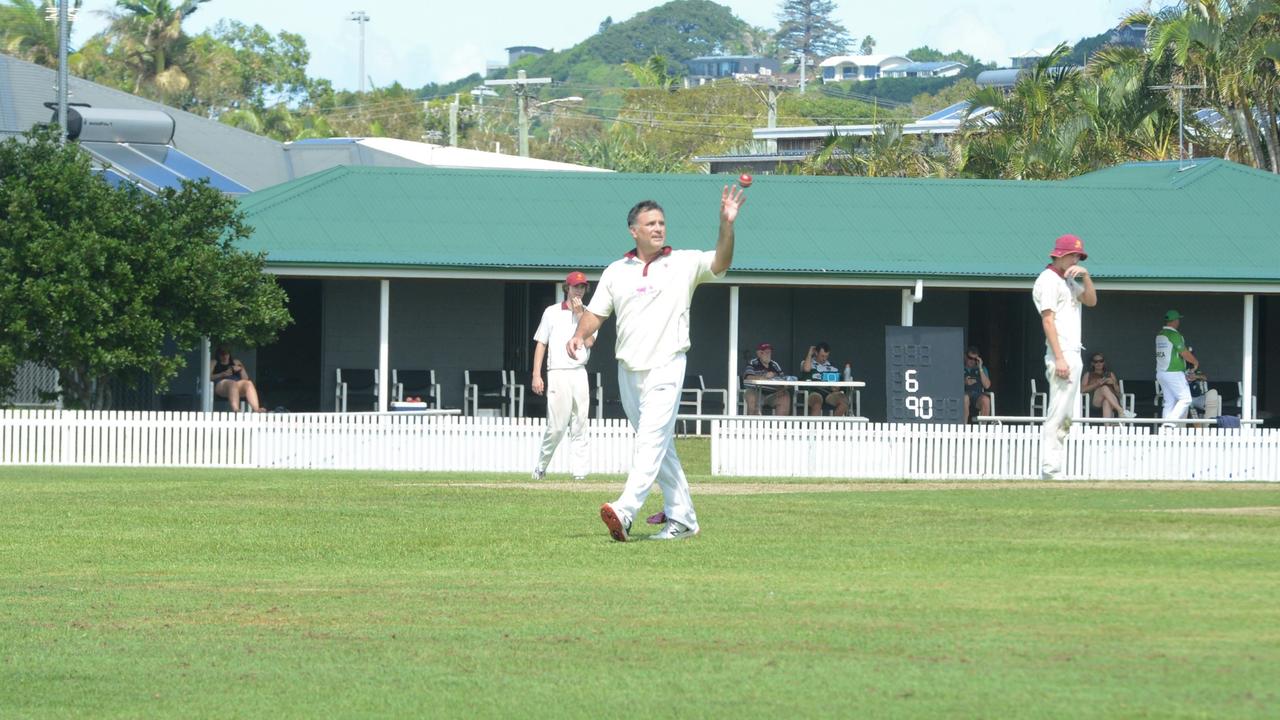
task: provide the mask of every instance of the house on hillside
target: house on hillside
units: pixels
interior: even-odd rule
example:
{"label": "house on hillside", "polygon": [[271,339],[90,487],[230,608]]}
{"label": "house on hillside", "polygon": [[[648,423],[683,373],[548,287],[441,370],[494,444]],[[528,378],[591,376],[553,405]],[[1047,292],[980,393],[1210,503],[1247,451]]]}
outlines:
{"label": "house on hillside", "polygon": [[528,56],[539,57],[548,53],[548,50],[537,46],[513,46],[505,48],[508,54],[508,65],[513,65],[520,59]]}
{"label": "house on hillside", "polygon": [[1017,55],[1011,56],[1011,68],[1018,69],[1032,67],[1043,58],[1051,54],[1055,48],[1051,47],[1047,48],[1034,48]]}
{"label": "house on hillside", "polygon": [[1147,24],[1123,24],[1113,29],[1108,39],[1108,45],[1130,47],[1142,49],[1146,47],[1146,43],[1148,28]]}
{"label": "house on hillside", "polygon": [[859,55],[855,56],[834,56],[821,61],[819,65],[823,82],[861,81],[877,79],[890,67],[911,64],[911,60],[907,57],[892,55]]}
{"label": "house on hillside", "polygon": [[937,61],[933,62],[913,62],[901,65],[896,65],[885,68],[882,73],[885,78],[937,78],[954,77],[960,74],[967,66],[963,63],[952,61]]}
{"label": "house on hillside", "polygon": [[771,76],[779,73],[780,65],[776,59],[753,56],[705,56],[691,59],[686,64],[689,80],[698,83],[710,79],[743,76]]}

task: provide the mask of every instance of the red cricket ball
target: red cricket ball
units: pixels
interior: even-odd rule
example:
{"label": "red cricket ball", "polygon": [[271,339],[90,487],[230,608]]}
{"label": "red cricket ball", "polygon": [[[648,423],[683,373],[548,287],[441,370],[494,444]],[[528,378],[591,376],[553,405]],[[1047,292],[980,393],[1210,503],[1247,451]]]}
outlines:
{"label": "red cricket ball", "polygon": [[746,173],[744,173],[739,176],[738,180],[740,187],[745,188],[749,187],[752,183],[753,179],[751,175]]}

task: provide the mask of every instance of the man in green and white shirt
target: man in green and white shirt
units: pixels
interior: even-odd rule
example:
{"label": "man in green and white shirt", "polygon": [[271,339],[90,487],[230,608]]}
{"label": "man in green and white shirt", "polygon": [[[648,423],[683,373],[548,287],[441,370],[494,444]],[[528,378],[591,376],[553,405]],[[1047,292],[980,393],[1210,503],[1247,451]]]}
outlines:
{"label": "man in green and white shirt", "polygon": [[1182,316],[1177,310],[1169,310],[1165,315],[1165,324],[1155,338],[1156,360],[1156,378],[1163,396],[1163,409],[1162,418],[1167,419],[1180,419],[1185,417],[1192,400],[1190,389],[1185,374],[1188,368],[1198,368],[1198,361],[1188,348],[1185,340],[1179,329]]}

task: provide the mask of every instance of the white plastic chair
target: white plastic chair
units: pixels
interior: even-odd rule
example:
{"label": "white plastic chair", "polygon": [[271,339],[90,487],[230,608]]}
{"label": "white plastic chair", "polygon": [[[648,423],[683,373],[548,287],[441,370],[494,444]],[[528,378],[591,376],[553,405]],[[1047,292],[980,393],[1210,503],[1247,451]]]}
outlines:
{"label": "white plastic chair", "polygon": [[1047,411],[1047,393],[1037,389],[1037,380],[1033,377],[1030,381],[1030,388],[1029,415],[1034,417],[1039,416],[1044,416]]}

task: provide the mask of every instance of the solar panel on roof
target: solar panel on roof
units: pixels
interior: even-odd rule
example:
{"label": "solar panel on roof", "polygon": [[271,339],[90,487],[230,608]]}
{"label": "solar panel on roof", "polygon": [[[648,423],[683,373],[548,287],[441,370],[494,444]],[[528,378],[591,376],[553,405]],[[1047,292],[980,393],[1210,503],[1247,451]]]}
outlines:
{"label": "solar panel on roof", "polygon": [[96,142],[82,142],[81,145],[99,159],[112,165],[117,171],[131,176],[156,189],[168,187],[180,188],[182,179],[196,180],[207,179],[213,187],[225,193],[246,194],[251,190],[170,146],[154,145],[142,145],[134,146],[118,143]]}
{"label": "solar panel on roof", "polygon": [[88,150],[97,158],[110,164],[117,170],[140,180],[155,189],[160,189],[168,187],[180,188],[182,177],[162,165],[144,157],[122,144],[101,142],[82,142],[81,146]]}
{"label": "solar panel on roof", "polygon": [[920,118],[918,122],[937,121],[946,121],[950,120],[957,121],[963,119],[968,110],[969,106],[967,101],[961,101],[935,112],[927,116]]}
{"label": "solar panel on roof", "polygon": [[119,187],[123,185],[130,185],[139,187],[144,192],[151,195],[156,195],[151,189],[134,181],[110,168],[100,168],[100,169],[108,183],[115,187]]}
{"label": "solar panel on roof", "polygon": [[132,145],[130,148],[163,165],[186,179],[207,179],[213,187],[225,193],[236,194],[248,194],[250,189],[238,183],[177,149],[170,146],[154,146]]}

